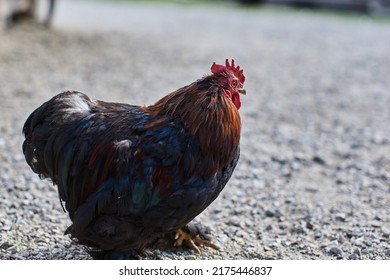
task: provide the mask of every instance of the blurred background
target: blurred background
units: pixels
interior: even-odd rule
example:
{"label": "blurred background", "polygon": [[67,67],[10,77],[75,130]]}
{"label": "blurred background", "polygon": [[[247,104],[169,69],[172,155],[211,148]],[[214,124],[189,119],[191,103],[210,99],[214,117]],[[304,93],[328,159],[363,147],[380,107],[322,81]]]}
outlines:
{"label": "blurred background", "polygon": [[[171,4],[193,6],[199,5],[218,6],[229,6],[238,8],[239,6],[254,9],[268,9],[272,7],[285,8],[294,10],[319,11],[326,11],[373,15],[390,15],[390,0],[197,0],[143,0],[106,0],[105,2],[117,3],[120,2],[145,3],[161,5],[162,4]],[[58,8],[59,5],[66,5],[67,0],[2,0],[0,5],[2,18],[9,23],[13,20],[17,20],[23,17],[38,18],[45,24],[50,24],[57,6],[58,13],[62,14],[63,10],[69,10],[66,6],[62,8]],[[103,2],[98,0],[94,2]]]}
{"label": "blurred background", "polygon": [[325,9],[339,11],[348,11],[365,12],[371,14],[388,14],[390,6],[390,1],[386,0],[237,0],[237,2],[244,4],[270,4],[287,6],[295,8]]}
{"label": "blurred background", "polygon": [[34,109],[56,94],[66,90],[78,90],[95,99],[150,105],[170,92],[210,73],[212,62],[222,63],[231,57],[245,70],[247,95],[242,98],[241,158],[234,175],[220,196],[198,219],[212,228],[215,240],[224,250],[203,249],[200,257],[185,249],[164,250],[157,248],[146,249],[147,259],[390,259],[390,78],[390,25],[388,0],[225,1],[211,0],[98,1],[86,0],[28,1],[0,0],[0,208],[0,259],[89,259],[84,249],[74,245],[63,233],[69,224],[69,219],[60,206],[56,188],[46,181],[41,181],[28,167],[21,152],[23,123]]}

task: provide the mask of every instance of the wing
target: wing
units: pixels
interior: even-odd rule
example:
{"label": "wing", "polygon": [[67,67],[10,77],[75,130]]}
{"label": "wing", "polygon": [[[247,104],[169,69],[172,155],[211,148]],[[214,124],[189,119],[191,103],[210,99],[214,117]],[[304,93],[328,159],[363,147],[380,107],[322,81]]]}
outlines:
{"label": "wing", "polygon": [[[79,178],[90,178],[84,184],[84,197],[81,201],[80,206],[75,213],[74,222],[74,227],[81,231],[97,216],[106,215],[114,215],[118,217],[134,217],[146,228],[148,223],[152,226],[155,216],[152,212],[157,211],[159,216],[164,214],[165,220],[169,220],[169,213],[176,208],[173,202],[178,198],[180,193],[187,193],[187,196],[191,196],[183,187],[185,181],[192,176],[184,173],[180,164],[183,160],[183,151],[190,141],[189,137],[182,127],[179,121],[163,117],[153,117],[147,114],[135,123],[129,115],[120,127],[115,126],[115,131],[109,130],[110,137],[101,136],[97,138],[98,144],[93,149],[88,160],[88,167],[83,170],[89,174],[83,174]],[[188,200],[182,198],[176,202],[184,205]],[[130,134],[128,128],[132,127]],[[143,110],[139,109],[139,114]]]}

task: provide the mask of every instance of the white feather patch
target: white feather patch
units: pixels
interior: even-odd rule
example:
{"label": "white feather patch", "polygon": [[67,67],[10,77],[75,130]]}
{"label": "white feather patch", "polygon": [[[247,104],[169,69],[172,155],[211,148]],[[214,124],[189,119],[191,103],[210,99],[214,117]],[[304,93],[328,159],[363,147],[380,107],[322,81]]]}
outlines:
{"label": "white feather patch", "polygon": [[79,113],[88,113],[90,112],[90,108],[87,102],[82,98],[78,95],[73,95],[68,98],[64,98],[63,102],[67,105],[70,106],[64,110],[65,112],[70,114]]}
{"label": "white feather patch", "polygon": [[124,150],[129,149],[132,144],[132,141],[128,139],[126,139],[119,141],[115,141],[114,143],[114,147],[119,150]]}

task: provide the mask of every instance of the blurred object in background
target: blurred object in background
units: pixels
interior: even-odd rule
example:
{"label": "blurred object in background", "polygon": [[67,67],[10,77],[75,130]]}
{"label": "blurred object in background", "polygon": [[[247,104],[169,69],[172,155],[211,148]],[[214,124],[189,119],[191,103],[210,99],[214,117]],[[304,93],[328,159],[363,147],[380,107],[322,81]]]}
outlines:
{"label": "blurred object in background", "polygon": [[355,11],[366,12],[372,14],[390,15],[390,0],[235,0],[238,2],[245,4],[257,4],[264,3],[285,5],[293,7],[304,8],[321,8],[338,10],[349,11]]}
{"label": "blurred object in background", "polygon": [[55,4],[56,0],[0,0],[0,27],[9,27],[23,21],[30,20],[39,21],[38,12],[40,10],[44,7],[45,11],[45,15],[43,20],[43,24],[48,27],[50,26],[53,18]]}

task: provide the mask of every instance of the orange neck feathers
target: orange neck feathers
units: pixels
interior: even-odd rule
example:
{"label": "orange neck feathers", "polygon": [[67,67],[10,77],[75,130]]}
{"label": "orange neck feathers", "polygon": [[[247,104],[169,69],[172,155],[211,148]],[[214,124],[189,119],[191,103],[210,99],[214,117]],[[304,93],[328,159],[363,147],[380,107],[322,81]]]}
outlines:
{"label": "orange neck feathers", "polygon": [[230,98],[224,94],[224,89],[216,83],[215,77],[211,75],[178,90],[166,96],[153,105],[144,108],[145,111],[162,118],[171,117],[178,119],[182,122],[184,127],[192,136],[198,140],[199,146],[199,153],[204,157],[211,159],[210,164],[205,165],[205,170],[201,171],[207,174],[216,167],[221,168],[230,162],[236,154],[239,145],[241,126],[241,120],[237,109]]}

